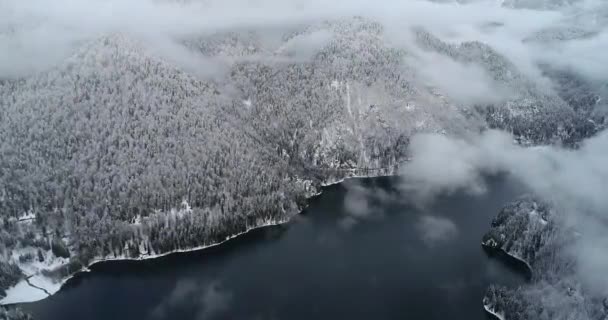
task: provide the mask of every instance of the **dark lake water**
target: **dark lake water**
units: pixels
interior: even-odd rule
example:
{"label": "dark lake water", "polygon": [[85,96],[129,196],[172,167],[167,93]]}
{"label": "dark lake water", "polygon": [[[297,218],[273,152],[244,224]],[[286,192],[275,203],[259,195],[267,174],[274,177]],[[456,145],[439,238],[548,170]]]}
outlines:
{"label": "dark lake water", "polygon": [[490,179],[487,193],[478,197],[461,193],[440,198],[424,209],[416,209],[397,188],[393,177],[350,181],[326,188],[321,196],[311,199],[309,209],[288,224],[256,230],[219,246],[196,252],[177,254],[154,260],[131,262],[112,262],[95,265],[90,273],[79,274],[54,296],[40,302],[24,305],[38,320],[73,319],[77,320],[196,319],[417,319],[485,320],[489,317],[484,313],[481,301],[486,288],[491,283],[514,285],[523,281],[523,276],[485,254],[480,245],[482,235],[487,231],[490,221],[504,204],[521,193],[521,189],[502,178]]}

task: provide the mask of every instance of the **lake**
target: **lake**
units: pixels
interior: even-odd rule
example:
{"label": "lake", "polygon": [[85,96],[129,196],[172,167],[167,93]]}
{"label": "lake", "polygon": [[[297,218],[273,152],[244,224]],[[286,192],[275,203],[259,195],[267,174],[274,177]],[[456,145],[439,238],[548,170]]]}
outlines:
{"label": "lake", "polygon": [[22,305],[39,320],[80,319],[92,320],[175,319],[185,320],[192,319],[422,319],[481,320],[489,319],[482,307],[483,294],[490,283],[516,285],[524,281],[524,275],[511,269],[497,259],[488,257],[481,247],[481,238],[502,206],[522,193],[519,186],[503,177],[488,179],[488,192],[482,195],[460,193],[444,196],[423,207],[413,205],[411,200],[398,189],[398,178],[355,179],[325,188],[322,195],[311,199],[308,209],[287,224],[259,229],[212,248],[194,252],[176,254],[153,260],[139,261],[106,262],[92,266],[92,272],[77,274],[56,295],[39,302]]}

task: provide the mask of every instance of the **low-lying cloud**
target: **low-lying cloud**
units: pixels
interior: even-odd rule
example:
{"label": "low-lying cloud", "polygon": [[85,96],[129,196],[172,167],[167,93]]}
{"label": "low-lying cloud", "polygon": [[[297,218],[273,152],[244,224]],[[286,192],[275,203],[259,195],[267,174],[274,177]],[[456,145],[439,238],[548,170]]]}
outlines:
{"label": "low-lying cloud", "polygon": [[608,281],[601,270],[608,270],[608,198],[606,194],[608,185],[608,132],[603,133],[584,142],[579,149],[573,150],[550,146],[527,148],[516,145],[509,134],[497,131],[488,131],[480,135],[467,138],[456,138],[439,135],[421,135],[414,138],[412,142],[413,161],[402,170],[403,184],[405,189],[426,200],[430,199],[437,195],[464,189],[476,194],[485,191],[484,176],[489,174],[506,173],[520,181],[530,190],[539,196],[552,202],[562,211],[566,213],[565,222],[579,231],[582,235],[570,252],[576,256],[581,278],[596,289],[608,293]]}
{"label": "low-lying cloud", "polygon": [[421,134],[414,137],[410,144],[410,150],[414,158],[401,171],[404,183],[402,187],[409,193],[414,193],[419,201],[426,201],[441,193],[451,193],[461,189],[465,189],[472,194],[482,194],[485,190],[484,175],[496,173],[502,169],[499,159],[494,159],[494,151],[498,151],[505,146],[509,146],[511,141],[509,137],[497,131],[489,131],[481,137],[476,137],[469,140],[462,138],[453,138],[439,134]]}
{"label": "low-lying cloud", "polygon": [[[188,50],[182,40],[223,31],[262,30],[269,44],[279,43],[284,31],[323,20],[363,16],[384,26],[384,43],[410,52],[416,59],[406,59],[426,82],[439,88],[459,104],[490,103],[510,94],[501,90],[478,65],[460,63],[448,57],[421,52],[410,30],[420,26],[447,43],[478,41],[488,44],[515,65],[521,73],[540,84],[546,80],[537,66],[541,63],[574,70],[591,80],[604,84],[608,79],[608,5],[604,0],[576,0],[573,5],[553,6],[548,11],[539,6],[544,0],[529,0],[522,9],[515,0],[513,8],[505,7],[495,0],[448,1],[400,0],[187,0],[0,0],[0,78],[24,76],[53,67],[70,55],[83,43],[111,33],[122,33],[141,39],[159,55],[191,72],[202,76],[224,72],[225,66]],[[606,225],[608,210],[608,133],[588,140],[579,150],[567,150],[554,147],[522,148],[513,144],[511,135],[495,131],[488,131],[482,135],[463,138],[452,138],[440,135],[419,135],[412,140],[413,161],[403,170],[404,188],[423,199],[464,188],[472,193],[484,193],[484,175],[505,172],[517,178],[538,194],[557,203],[570,213],[570,222],[584,231],[579,252],[580,268],[588,274],[602,274],[601,270],[608,270],[608,255],[598,253],[608,252]],[[333,39],[331,33],[319,31],[284,42],[283,53],[298,59],[309,59],[315,51]],[[346,204],[354,220],[367,216],[373,209],[364,197],[358,197],[356,187]],[[558,30],[549,39],[534,37],[547,30]],[[608,287],[608,278],[589,281]]]}
{"label": "low-lying cloud", "polygon": [[344,199],[344,206],[346,213],[354,218],[359,219],[365,218],[372,214],[374,208],[370,201],[369,197],[370,191],[355,181],[353,181],[346,184],[347,191],[346,195]]}
{"label": "low-lying cloud", "polygon": [[426,245],[430,247],[434,247],[436,246],[454,239],[458,234],[458,228],[454,222],[447,218],[437,216],[425,215],[420,217],[416,224],[416,228],[421,238]]}
{"label": "low-lying cloud", "polygon": [[456,61],[449,57],[435,53],[430,52],[426,52],[422,54],[419,54],[417,59],[412,59],[411,64],[418,64],[421,79],[427,83],[438,88],[455,102],[462,105],[485,105],[504,102],[512,94],[508,89],[503,87],[492,79],[483,68],[475,64],[467,64]]}
{"label": "low-lying cloud", "polygon": [[[109,33],[125,33],[134,37],[145,38],[148,45],[156,47],[163,57],[197,74],[205,74],[200,70],[210,69],[213,75],[215,61],[196,62],[199,57],[186,53],[180,48],[183,39],[222,31],[259,30],[273,39],[267,39],[271,44],[279,40],[281,31],[272,36],[272,30],[286,31],[322,20],[362,16],[378,22],[385,28],[385,43],[414,52],[418,50],[409,31],[414,27],[422,27],[447,42],[480,41],[488,44],[510,59],[523,73],[541,82],[541,73],[536,66],[540,62],[572,67],[595,79],[607,80],[605,51],[608,47],[605,18],[606,2],[598,0],[577,1],[574,6],[562,6],[548,10],[534,10],[503,7],[495,0],[458,1],[392,0],[377,1],[365,0],[254,0],[63,0],[32,0],[26,1],[0,0],[0,77],[18,77],[47,69],[59,63],[68,56],[82,43]],[[500,95],[477,67],[460,65],[445,58],[418,61],[416,65],[423,71],[422,77],[447,92],[459,102],[470,103],[490,101]],[[286,53],[300,59],[308,58],[329,40],[328,34],[320,32],[287,44]],[[590,32],[591,36],[573,41],[536,42],[523,40],[543,30],[568,29],[572,27]]]}
{"label": "low-lying cloud", "polygon": [[195,313],[195,319],[200,320],[205,320],[221,318],[222,314],[228,310],[232,298],[232,294],[224,288],[220,282],[214,281],[207,283],[189,279],[178,281],[172,291],[152,311],[150,315],[151,319],[173,319],[172,312],[177,309],[193,309]]}
{"label": "low-lying cloud", "polygon": [[388,200],[390,196],[386,191],[380,188],[376,188],[362,185],[357,179],[352,179],[345,182],[346,193],[343,204],[344,206],[345,216],[338,222],[340,227],[347,230],[352,228],[360,221],[382,217],[382,211],[379,204]]}

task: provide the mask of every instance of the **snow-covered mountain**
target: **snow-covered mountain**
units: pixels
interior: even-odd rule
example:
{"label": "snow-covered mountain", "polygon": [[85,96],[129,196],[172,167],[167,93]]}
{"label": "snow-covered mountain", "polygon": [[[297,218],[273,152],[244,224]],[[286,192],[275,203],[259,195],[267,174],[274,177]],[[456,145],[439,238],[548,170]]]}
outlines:
{"label": "snow-covered mountain", "polygon": [[[31,284],[54,293],[66,278],[97,260],[147,257],[214,244],[255,227],[286,221],[305,206],[307,198],[319,191],[319,187],[348,177],[394,174],[399,165],[408,159],[409,138],[422,131],[461,136],[494,127],[510,131],[524,144],[554,143],[572,145],[604,128],[605,120],[598,111],[605,89],[568,70],[546,68],[546,76],[555,88],[541,87],[502,53],[479,41],[450,44],[423,28],[415,28],[416,49],[398,46],[388,40],[384,26],[373,20],[357,17],[330,20],[289,28],[269,42],[263,30],[238,30],[182,35],[176,41],[190,56],[221,64],[225,72],[211,77],[198,77],[149,47],[144,36],[115,32],[79,43],[79,49],[66,60],[50,69],[19,78],[4,77],[0,81],[0,221],[5,228],[0,231],[0,292],[9,289],[3,303],[29,300],[15,294]],[[415,60],[419,52],[430,52],[461,65],[478,67],[497,86],[510,94],[492,104],[465,104],[426,80]],[[533,40],[565,41],[571,37],[545,34]],[[496,246],[517,245],[521,239],[501,239]],[[536,252],[520,248],[524,260]]]}
{"label": "snow-covered mountain", "polygon": [[[592,135],[603,127],[604,116],[592,114],[600,100],[594,88],[585,87],[582,83],[575,87],[571,86],[570,82],[583,81],[574,74],[559,70],[551,72],[546,72],[546,76],[553,79],[557,90],[550,90],[542,88],[531,79],[519,71],[513,63],[486,44],[479,42],[466,42],[456,45],[444,42],[424,30],[418,29],[416,33],[418,42],[422,48],[447,56],[462,63],[478,65],[485,70],[498,87],[502,88],[509,93],[507,98],[501,102],[483,106],[480,109],[490,127],[508,130],[524,143],[529,144],[539,144],[559,142],[567,144],[573,144],[585,137]],[[585,101],[580,99],[592,99]]]}
{"label": "snow-covered mountain", "polygon": [[[215,81],[202,81],[154,56],[137,40],[123,34],[112,34],[85,44],[75,55],[54,69],[22,79],[3,81],[0,87],[2,149],[2,218],[7,227],[2,243],[7,274],[5,290],[20,276],[35,276],[54,265],[30,267],[63,250],[70,261],[53,271],[60,280],[96,259],[147,256],[212,244],[253,227],[290,218],[304,206],[306,198],[317,192],[319,186],[351,176],[390,175],[407,156],[406,150],[410,135],[420,131],[463,131],[474,123],[441,96],[408,81],[407,68],[402,68],[401,53],[383,44],[380,26],[364,19],[350,19],[308,28],[284,38],[286,44],[322,29],[334,36],[310,61],[290,60],[280,49],[270,53],[268,59],[237,59],[256,37],[211,36],[197,40],[196,49],[207,54],[235,58],[227,77]],[[11,265],[18,265],[24,274],[11,278]],[[33,223],[18,220],[23,215],[36,217]]]}

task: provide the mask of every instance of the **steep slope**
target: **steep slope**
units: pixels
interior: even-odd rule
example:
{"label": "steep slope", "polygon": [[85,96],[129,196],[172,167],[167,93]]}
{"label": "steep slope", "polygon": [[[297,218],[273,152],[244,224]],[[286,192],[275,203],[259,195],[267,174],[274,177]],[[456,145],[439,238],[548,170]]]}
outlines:
{"label": "steep slope", "polygon": [[[58,69],[28,79],[5,83],[1,88],[2,105],[0,119],[2,169],[1,173],[3,222],[19,237],[10,241],[5,237],[2,245],[5,259],[19,262],[17,252],[28,252],[40,248],[47,252],[51,241],[64,241],[70,251],[75,270],[95,258],[110,255],[122,255],[125,247],[129,248],[127,255],[137,256],[144,247],[148,254],[211,243],[266,221],[282,221],[299,210],[297,202],[311,192],[291,174],[285,163],[257,141],[254,135],[230,118],[231,101],[225,98],[211,85],[203,83],[157,60],[147,57],[141,48],[123,36],[115,35],[93,42]],[[181,207],[183,202],[195,208],[168,222],[162,213]],[[35,217],[35,225],[17,220],[25,212]],[[134,228],[129,223],[142,218],[144,222]],[[20,265],[36,259],[25,258]]]}
{"label": "steep slope", "polygon": [[481,106],[477,106],[477,110],[484,114],[489,127],[507,130],[515,135],[521,143],[531,145],[537,144],[560,143],[572,146],[582,139],[590,136],[602,129],[603,123],[595,123],[589,113],[581,113],[564,101],[560,95],[566,88],[558,86],[557,91],[541,88],[533,81],[520,72],[509,60],[484,43],[478,42],[465,42],[458,45],[448,44],[422,29],[417,29],[416,34],[418,42],[422,48],[444,55],[464,64],[474,64],[483,68],[496,84],[510,93],[508,99],[502,103]]}
{"label": "steep slope", "polygon": [[[591,101],[540,91],[507,60],[486,45],[474,42],[453,47],[427,33],[418,34],[422,46],[458,61],[481,65],[495,80],[519,94],[503,105],[483,108],[478,116],[472,106],[458,106],[437,89],[420,83],[414,67],[407,64],[409,52],[388,45],[382,25],[359,17],[325,22],[286,31],[277,43],[269,43],[256,31],[220,33],[181,39],[187,48],[210,58],[221,58],[229,68],[226,76],[204,82],[152,55],[146,46],[126,35],[115,34],[87,43],[72,57],[52,70],[22,79],[7,79],[0,81],[0,218],[4,228],[0,233],[0,290],[11,288],[5,303],[44,298],[45,292],[32,297],[17,297],[14,293],[33,284],[53,294],[67,277],[94,262],[105,259],[144,258],[214,244],[255,227],[286,221],[304,207],[306,198],[318,192],[320,186],[352,176],[371,176],[391,174],[408,158],[409,137],[418,132],[438,132],[457,135],[494,126],[511,130],[525,142],[576,141],[579,137],[593,134],[595,127],[583,132],[578,123],[589,119],[576,113],[575,101]],[[302,41],[308,45],[314,38],[316,46],[303,57],[295,50]]]}
{"label": "steep slope", "polygon": [[379,24],[360,18],[321,23],[289,35],[287,41],[321,32],[332,34],[331,38],[310,60],[278,65],[250,62],[239,63],[232,69],[231,78],[236,87],[240,89],[249,106],[249,113],[244,115],[248,122],[254,123],[261,136],[278,145],[278,151],[293,161],[299,161],[309,169],[345,169],[388,168],[393,167],[406,157],[406,147],[410,136],[418,131],[462,131],[470,124],[455,107],[425,88],[420,88],[411,80],[410,71],[404,63],[405,51],[390,48],[384,41],[382,28]]}
{"label": "steep slope", "polygon": [[255,48],[255,36],[214,35],[197,39],[194,48],[208,56],[221,55],[235,60],[227,77],[215,82],[203,82],[152,56],[141,43],[118,33],[87,44],[69,60],[50,71],[24,79],[3,81],[0,87],[0,133],[5,138],[1,141],[0,204],[5,231],[0,238],[3,264],[3,290],[21,280],[2,303],[44,298],[45,294],[17,298],[14,293],[28,286],[40,287],[53,294],[68,276],[97,260],[113,258],[141,258],[214,244],[254,227],[285,221],[304,207],[306,198],[318,192],[318,186],[348,177],[390,174],[407,158],[406,149],[410,136],[417,131],[462,131],[474,124],[441,96],[410,83],[399,52],[385,46],[379,25],[360,18],[322,24],[284,37],[285,44],[320,28],[335,35],[310,60],[289,59],[289,52],[277,48],[267,59],[246,59]]}

